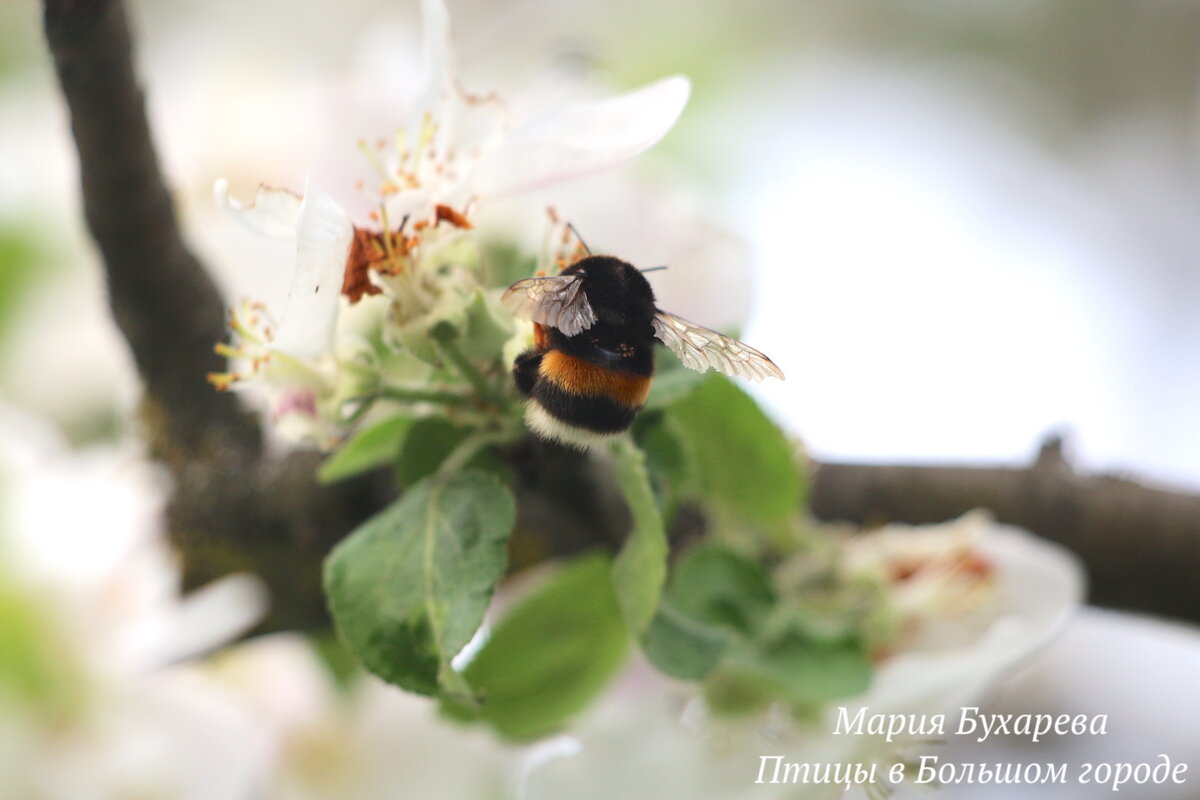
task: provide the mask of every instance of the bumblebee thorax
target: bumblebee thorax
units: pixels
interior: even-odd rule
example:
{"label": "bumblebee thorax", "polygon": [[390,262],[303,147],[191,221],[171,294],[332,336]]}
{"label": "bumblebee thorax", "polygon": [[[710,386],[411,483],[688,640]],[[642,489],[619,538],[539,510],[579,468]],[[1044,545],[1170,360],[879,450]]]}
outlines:
{"label": "bumblebee thorax", "polygon": [[656,311],[653,291],[647,279],[638,269],[626,262],[612,256],[588,256],[564,270],[564,274],[580,274],[584,275],[583,290],[599,321],[618,326],[648,326]]}

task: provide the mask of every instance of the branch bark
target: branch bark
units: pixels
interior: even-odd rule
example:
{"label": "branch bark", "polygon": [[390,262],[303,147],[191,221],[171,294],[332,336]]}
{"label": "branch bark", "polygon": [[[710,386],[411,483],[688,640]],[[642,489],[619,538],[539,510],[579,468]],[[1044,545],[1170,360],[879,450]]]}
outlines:
{"label": "branch bark", "polygon": [[78,153],[85,219],[104,261],[112,315],[130,346],[145,387],[151,421],[161,426],[161,435],[153,439],[161,457],[176,463],[211,457],[212,450],[232,450],[227,458],[257,457],[260,439],[256,424],[240,413],[234,397],[218,395],[205,383],[205,375],[222,367],[212,345],[225,337],[225,308],[216,287],[182,240],[170,196],[159,168],[144,105],[144,94],[135,77],[129,28],[122,3],[117,0],[45,0],[44,25],[62,92],[70,112],[72,132]]}
{"label": "branch bark", "polygon": [[1080,556],[1088,570],[1092,603],[1200,621],[1200,497],[1147,487],[1126,479],[1106,475],[1084,476],[1074,471],[1063,456],[1061,439],[1046,442],[1035,462],[1028,468],[993,467],[870,465],[825,462],[814,468],[809,497],[817,518],[868,523],[895,521],[917,524],[945,521],[978,507],[990,509],[999,521],[1023,527],[1061,544]]}
{"label": "branch bark", "polygon": [[172,540],[183,556],[185,586],[196,586],[234,570],[246,569],[264,576],[274,604],[263,628],[312,627],[327,619],[320,587],[320,564],[331,545],[387,501],[393,491],[390,482],[367,478],[329,489],[315,485],[316,454],[304,453],[276,461],[264,459],[258,422],[239,408],[234,395],[215,391],[205,376],[224,367],[212,346],[226,337],[224,303],[211,279],[183,241],[169,192],[161,174],[134,66],[129,26],[121,0],[44,0],[44,28],[70,118],[78,153],[85,220],[102,258],[113,316],[130,347],[144,385],[143,422],[152,454],[170,467],[175,483],[167,521]]}

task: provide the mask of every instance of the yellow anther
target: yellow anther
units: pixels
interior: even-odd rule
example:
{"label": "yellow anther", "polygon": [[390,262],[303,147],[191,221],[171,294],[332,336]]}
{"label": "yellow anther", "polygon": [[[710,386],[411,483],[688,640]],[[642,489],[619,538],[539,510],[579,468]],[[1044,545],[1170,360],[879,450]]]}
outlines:
{"label": "yellow anther", "polygon": [[228,390],[231,384],[236,379],[232,373],[208,373],[206,377],[207,381],[211,383],[219,391],[224,391]]}

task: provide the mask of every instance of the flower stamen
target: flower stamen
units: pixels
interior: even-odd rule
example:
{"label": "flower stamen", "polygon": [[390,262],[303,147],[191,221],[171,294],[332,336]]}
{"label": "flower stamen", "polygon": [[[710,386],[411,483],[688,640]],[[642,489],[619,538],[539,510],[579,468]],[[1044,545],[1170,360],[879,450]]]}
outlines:
{"label": "flower stamen", "polygon": [[435,208],[436,222],[440,222],[445,221],[461,229],[470,229],[474,227],[464,214],[446,205],[438,204]]}
{"label": "flower stamen", "polygon": [[232,383],[238,379],[236,374],[232,372],[224,373],[207,373],[206,380],[214,386],[217,391],[228,391]]}

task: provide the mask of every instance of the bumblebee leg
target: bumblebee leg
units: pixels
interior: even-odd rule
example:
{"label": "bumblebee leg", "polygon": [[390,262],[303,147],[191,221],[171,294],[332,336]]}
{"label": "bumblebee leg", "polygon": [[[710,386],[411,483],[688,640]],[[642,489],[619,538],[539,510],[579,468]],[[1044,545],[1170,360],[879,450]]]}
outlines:
{"label": "bumblebee leg", "polygon": [[523,396],[527,397],[531,395],[534,386],[537,381],[542,360],[543,354],[534,349],[530,349],[517,356],[514,362],[512,372],[517,389]]}

